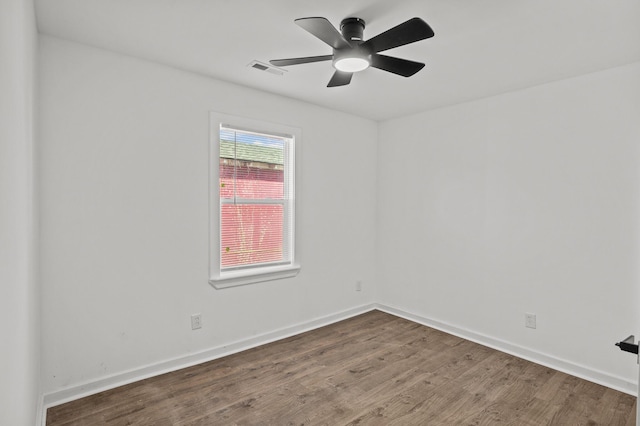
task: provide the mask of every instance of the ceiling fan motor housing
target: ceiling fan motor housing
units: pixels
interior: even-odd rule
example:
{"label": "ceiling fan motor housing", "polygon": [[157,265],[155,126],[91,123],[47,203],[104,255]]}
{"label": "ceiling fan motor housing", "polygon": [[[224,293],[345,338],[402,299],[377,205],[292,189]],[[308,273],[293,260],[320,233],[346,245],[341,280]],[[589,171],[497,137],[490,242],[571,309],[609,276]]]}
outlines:
{"label": "ceiling fan motor housing", "polygon": [[365,21],[359,18],[351,17],[352,18],[347,18],[341,21],[340,29],[344,38],[350,43],[355,42],[359,44],[363,42],[363,33],[365,26]]}

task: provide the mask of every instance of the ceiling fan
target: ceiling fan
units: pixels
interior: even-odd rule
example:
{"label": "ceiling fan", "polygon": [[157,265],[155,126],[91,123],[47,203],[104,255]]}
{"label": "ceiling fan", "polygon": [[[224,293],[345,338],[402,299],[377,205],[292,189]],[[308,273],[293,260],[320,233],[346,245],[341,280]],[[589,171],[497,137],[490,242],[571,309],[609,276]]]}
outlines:
{"label": "ceiling fan", "polygon": [[332,60],[333,66],[336,70],[326,87],[332,87],[341,86],[349,84],[354,73],[364,70],[370,66],[376,68],[406,77],[412,76],[423,68],[425,64],[404,59],[378,54],[383,51],[429,38],[434,36],[434,32],[426,22],[416,17],[408,20],[366,41],[362,38],[366,22],[359,18],[353,17],[342,20],[339,31],[324,17],[309,17],[294,20],[296,24],[333,48],[333,54],[329,55],[284,59],[271,60],[270,63],[275,66],[286,66]]}

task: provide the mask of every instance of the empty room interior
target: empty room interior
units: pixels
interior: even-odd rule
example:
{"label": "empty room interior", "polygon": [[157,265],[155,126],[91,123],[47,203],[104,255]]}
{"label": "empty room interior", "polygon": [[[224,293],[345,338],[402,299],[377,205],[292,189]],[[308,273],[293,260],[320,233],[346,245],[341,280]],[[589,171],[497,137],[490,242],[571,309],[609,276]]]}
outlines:
{"label": "empty room interior", "polygon": [[[8,0],[0,3],[0,264],[1,367],[0,424],[10,426],[57,424],[584,424],[635,424],[639,373],[634,339],[640,326],[640,2],[464,0],[351,1],[91,0]],[[82,409],[64,408],[88,400]]]}

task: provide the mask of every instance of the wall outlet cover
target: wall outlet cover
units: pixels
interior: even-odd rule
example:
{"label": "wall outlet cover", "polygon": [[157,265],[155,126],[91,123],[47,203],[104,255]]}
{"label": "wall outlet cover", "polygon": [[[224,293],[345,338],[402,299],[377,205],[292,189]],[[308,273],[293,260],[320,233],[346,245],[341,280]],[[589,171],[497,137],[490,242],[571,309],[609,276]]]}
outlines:
{"label": "wall outlet cover", "polygon": [[536,329],[536,315],[534,314],[526,313],[525,316],[525,325],[527,328]]}
{"label": "wall outlet cover", "polygon": [[192,330],[194,330],[202,328],[202,318],[201,314],[193,314],[191,317],[191,326]]}

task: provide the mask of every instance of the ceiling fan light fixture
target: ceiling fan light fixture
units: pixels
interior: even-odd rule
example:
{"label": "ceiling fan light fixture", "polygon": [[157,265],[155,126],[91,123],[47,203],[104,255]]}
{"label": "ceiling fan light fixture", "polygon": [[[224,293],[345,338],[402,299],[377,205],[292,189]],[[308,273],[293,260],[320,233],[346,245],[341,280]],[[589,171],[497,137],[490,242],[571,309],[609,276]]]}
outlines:
{"label": "ceiling fan light fixture", "polygon": [[367,50],[355,47],[357,48],[341,49],[335,49],[333,57],[333,65],[336,70],[343,72],[353,73],[362,71],[368,68],[371,64],[371,53]]}
{"label": "ceiling fan light fixture", "polygon": [[427,23],[416,16],[365,41],[363,37],[365,21],[359,18],[352,17],[342,20],[339,32],[326,18],[320,17],[298,18],[294,21],[297,25],[329,46],[333,48],[333,55],[327,55],[271,60],[270,64],[277,67],[331,60],[335,71],[326,87],[333,87],[344,86],[350,84],[353,74],[371,67],[405,77],[410,77],[422,69],[426,64],[395,57],[378,54],[384,51],[433,37],[434,33]]}
{"label": "ceiling fan light fixture", "polygon": [[370,66],[370,62],[367,59],[359,57],[343,57],[335,61],[333,65],[338,71],[347,72],[353,73],[362,71],[366,69]]}

